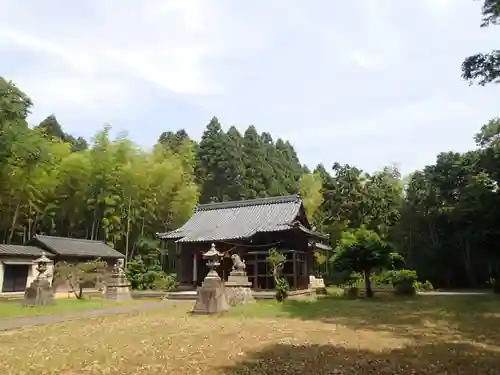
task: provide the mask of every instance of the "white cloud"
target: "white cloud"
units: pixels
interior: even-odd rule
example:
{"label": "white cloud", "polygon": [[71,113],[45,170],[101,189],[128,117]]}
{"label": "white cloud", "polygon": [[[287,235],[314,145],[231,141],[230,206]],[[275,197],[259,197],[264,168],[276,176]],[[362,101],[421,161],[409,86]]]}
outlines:
{"label": "white cloud", "polygon": [[[75,14],[67,20],[73,3],[52,3],[52,6],[32,1],[20,3],[14,0],[7,0],[8,11],[0,15],[0,44],[12,46],[50,57],[59,63],[66,63],[61,74],[65,79],[71,75],[73,80],[92,79],[97,86],[81,88],[99,91],[100,82],[109,89],[110,82],[102,81],[100,77],[114,71],[128,69],[129,73],[143,78],[160,87],[177,93],[190,94],[211,94],[222,88],[206,73],[206,59],[223,47],[217,37],[217,19],[209,19],[216,14],[203,1],[189,0],[165,1],[155,0],[145,2],[125,1],[117,8],[115,1],[88,1],[85,18]],[[48,80],[45,72],[38,71],[41,84]],[[47,24],[58,25],[57,29],[46,28]],[[35,69],[30,76],[31,81],[35,80]],[[124,88],[117,82],[116,92]],[[96,95],[88,94],[89,100]],[[56,75],[50,79],[60,80]],[[123,74],[121,79],[128,79]]]}
{"label": "white cloud", "polygon": [[[193,107],[203,106],[203,114],[216,115],[228,124],[256,124],[259,130],[294,141],[304,161],[343,159],[338,153],[373,166],[396,160],[412,168],[420,163],[401,144],[406,142],[419,151],[419,160],[432,158],[437,150],[453,145],[464,145],[474,131],[494,110],[495,104],[484,90],[469,94],[467,85],[460,78],[460,59],[470,51],[475,52],[485,34],[480,34],[478,4],[469,0],[426,0],[411,2],[361,0],[353,2],[274,0],[265,3],[229,0],[155,0],[141,1],[89,0],[85,2],[0,0],[0,50],[3,55],[23,56],[19,61],[2,60],[4,72],[34,99],[39,113],[73,113],[74,117],[85,118],[90,114],[103,120],[132,117],[129,128],[141,128],[143,117],[174,127],[192,114]],[[158,91],[189,102],[189,109],[179,109],[172,102],[167,111],[155,95]],[[204,122],[190,127],[201,133]],[[154,106],[143,109],[144,102],[156,102]],[[446,136],[450,127],[454,134]]]}

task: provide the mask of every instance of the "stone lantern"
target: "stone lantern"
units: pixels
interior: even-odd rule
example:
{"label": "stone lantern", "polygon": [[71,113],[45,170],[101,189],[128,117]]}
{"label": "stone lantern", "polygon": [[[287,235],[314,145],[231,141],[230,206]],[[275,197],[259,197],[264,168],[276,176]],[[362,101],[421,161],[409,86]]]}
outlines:
{"label": "stone lantern", "polygon": [[222,280],[215,269],[220,265],[220,259],[224,255],[215,249],[215,244],[212,244],[210,249],[202,255],[202,258],[206,260],[209,271],[202,284],[197,291],[197,300],[192,312],[194,314],[214,314],[227,311],[230,307],[228,303],[225,286]]}
{"label": "stone lantern", "polygon": [[30,286],[26,288],[23,304],[26,306],[37,306],[53,304],[53,297],[54,295],[50,280],[51,274],[47,273],[48,265],[53,262],[45,256],[45,252],[41,254],[43,255],[32,263],[36,265],[37,276]]}
{"label": "stone lantern", "polygon": [[36,269],[38,273],[37,278],[38,279],[46,279],[51,276],[47,274],[46,275],[47,268],[48,270],[48,265],[53,262],[52,261],[44,255],[46,254],[42,252],[42,256],[34,261],[32,262],[36,265]]}
{"label": "stone lantern", "polygon": [[215,278],[220,280],[220,278],[216,270],[216,269],[220,264],[220,259],[222,258],[223,254],[221,253],[215,248],[215,244],[212,243],[211,248],[206,252],[202,254],[202,258],[206,260],[207,267],[209,268],[209,271],[205,279],[210,278]]}
{"label": "stone lantern", "polygon": [[119,259],[114,266],[110,277],[106,285],[105,292],[104,294],[106,299],[119,301],[124,300],[131,300],[132,296],[130,288],[130,283],[127,279],[124,269],[124,259]]}

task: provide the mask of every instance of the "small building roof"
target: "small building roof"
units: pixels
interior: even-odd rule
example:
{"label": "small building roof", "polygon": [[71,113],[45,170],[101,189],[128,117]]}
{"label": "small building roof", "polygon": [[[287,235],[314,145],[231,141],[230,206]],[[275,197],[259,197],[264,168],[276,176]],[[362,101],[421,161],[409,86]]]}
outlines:
{"label": "small building roof", "polygon": [[124,258],[124,255],[101,241],[74,238],[60,237],[41,235],[36,235],[26,244],[32,244],[40,247],[48,251],[61,256],[107,258],[113,258],[117,259]]}
{"label": "small building roof", "polygon": [[198,205],[193,216],[180,228],[171,232],[159,234],[157,238],[175,240],[180,243],[189,242],[203,242],[244,239],[251,237],[257,233],[268,232],[276,232],[290,230],[295,228],[313,236],[325,237],[297,222],[298,215],[305,212],[301,198],[297,195],[279,197],[265,198]]}
{"label": "small building roof", "polygon": [[[42,256],[44,252],[43,250],[39,248],[34,246],[20,245],[0,244],[0,255],[4,256],[15,256],[30,257],[37,258]],[[48,254],[44,254],[49,257],[54,255]]]}

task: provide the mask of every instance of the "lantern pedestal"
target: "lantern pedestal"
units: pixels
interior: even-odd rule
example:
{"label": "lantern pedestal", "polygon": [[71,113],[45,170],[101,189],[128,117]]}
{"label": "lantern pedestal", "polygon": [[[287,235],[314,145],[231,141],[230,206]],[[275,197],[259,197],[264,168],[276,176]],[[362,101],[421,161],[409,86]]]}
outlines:
{"label": "lantern pedestal", "polygon": [[213,243],[211,248],[207,253],[203,254],[204,259],[208,260],[207,265],[210,269],[201,286],[197,291],[197,300],[192,312],[194,314],[215,314],[224,312],[229,310],[230,306],[228,302],[224,283],[215,270],[216,267],[220,264],[219,260],[222,254],[217,251]]}
{"label": "lantern pedestal", "polygon": [[35,306],[52,305],[54,302],[54,295],[49,278],[51,276],[46,273],[48,264],[52,261],[43,255],[38,259],[33,262],[37,264],[37,268],[38,274],[35,280],[31,284],[25,291],[23,303],[24,306]]}
{"label": "lantern pedestal", "polygon": [[123,268],[123,261],[119,259],[113,268],[112,274],[110,279],[106,285],[105,292],[105,298],[109,300],[121,301],[126,300],[131,300],[132,298],[130,288],[130,284],[127,279],[125,272]]}

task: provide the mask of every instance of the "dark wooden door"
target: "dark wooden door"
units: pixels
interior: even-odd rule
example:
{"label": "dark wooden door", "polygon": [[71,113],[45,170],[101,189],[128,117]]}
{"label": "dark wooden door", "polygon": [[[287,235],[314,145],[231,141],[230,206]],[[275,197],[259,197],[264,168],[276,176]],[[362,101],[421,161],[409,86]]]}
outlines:
{"label": "dark wooden door", "polygon": [[27,279],[30,265],[14,265],[4,264],[4,277],[2,289],[2,292],[24,292],[26,288]]}

